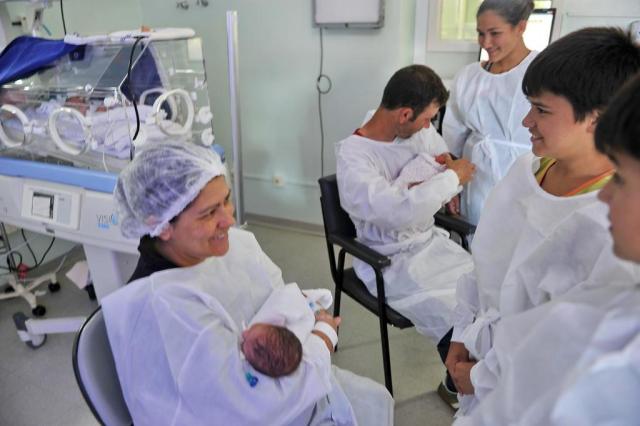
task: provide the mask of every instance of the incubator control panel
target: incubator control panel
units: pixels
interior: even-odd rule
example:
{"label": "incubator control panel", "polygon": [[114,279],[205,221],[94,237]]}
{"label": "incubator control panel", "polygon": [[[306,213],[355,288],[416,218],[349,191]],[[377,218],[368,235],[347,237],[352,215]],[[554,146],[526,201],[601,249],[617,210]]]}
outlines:
{"label": "incubator control panel", "polygon": [[78,229],[80,202],[80,193],[58,188],[51,186],[40,186],[36,184],[26,183],[23,190],[22,207],[22,216],[34,220],[45,223],[55,224],[60,226],[74,229]]}

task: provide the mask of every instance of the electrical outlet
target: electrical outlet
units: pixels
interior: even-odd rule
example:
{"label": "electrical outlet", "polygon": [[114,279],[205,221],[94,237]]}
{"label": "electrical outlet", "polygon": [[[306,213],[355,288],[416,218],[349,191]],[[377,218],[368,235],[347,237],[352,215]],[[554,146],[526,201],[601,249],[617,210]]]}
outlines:
{"label": "electrical outlet", "polygon": [[282,187],[284,186],[284,180],[283,176],[279,175],[273,175],[272,179],[272,183],[275,185],[273,186]]}

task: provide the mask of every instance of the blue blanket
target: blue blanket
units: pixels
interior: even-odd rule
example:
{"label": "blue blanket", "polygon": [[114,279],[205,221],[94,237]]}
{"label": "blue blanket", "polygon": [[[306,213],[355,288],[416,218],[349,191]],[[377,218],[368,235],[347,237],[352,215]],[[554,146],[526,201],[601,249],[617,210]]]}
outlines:
{"label": "blue blanket", "polygon": [[68,44],[61,40],[53,40],[40,38],[29,36],[20,36],[13,40],[0,54],[0,85],[23,78],[25,78],[41,70],[49,67],[59,58],[73,52],[84,51],[84,46]]}

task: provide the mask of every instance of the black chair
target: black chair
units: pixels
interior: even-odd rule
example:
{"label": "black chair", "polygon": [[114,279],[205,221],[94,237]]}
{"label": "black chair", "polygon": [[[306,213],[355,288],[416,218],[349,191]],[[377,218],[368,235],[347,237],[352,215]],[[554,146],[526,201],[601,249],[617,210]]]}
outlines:
{"label": "black chair", "polygon": [[[344,292],[379,318],[383,363],[386,389],[393,395],[387,324],[402,329],[414,326],[411,321],[387,305],[382,270],[391,264],[391,260],[356,240],[356,230],[347,212],[340,205],[336,174],[319,178],[321,194],[320,198],[330,265],[332,277],[336,287],[334,306],[334,316],[339,316],[341,293]],[[346,252],[370,265],[375,272],[378,297],[373,296],[367,289],[365,285],[356,275],[353,268],[344,269],[344,264]],[[438,213],[435,217],[436,224],[446,229],[458,233],[461,237],[463,247],[469,247],[465,236],[474,232],[475,227],[457,218]],[[340,248],[337,261],[334,250],[334,244]]]}

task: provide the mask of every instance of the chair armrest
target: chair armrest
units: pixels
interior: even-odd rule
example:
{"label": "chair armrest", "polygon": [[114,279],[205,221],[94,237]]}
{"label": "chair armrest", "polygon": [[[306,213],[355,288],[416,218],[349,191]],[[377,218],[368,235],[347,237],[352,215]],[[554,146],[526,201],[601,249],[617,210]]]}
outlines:
{"label": "chair armrest", "polygon": [[447,230],[456,232],[464,236],[475,233],[476,226],[471,224],[459,216],[455,216],[440,212],[437,212],[434,216],[435,221],[435,225],[443,228]]}
{"label": "chair armrest", "polygon": [[346,238],[335,235],[332,235],[327,238],[331,243],[339,246],[345,250],[346,252],[370,265],[373,269],[381,269],[390,265],[391,263],[391,259],[383,255],[352,238]]}

